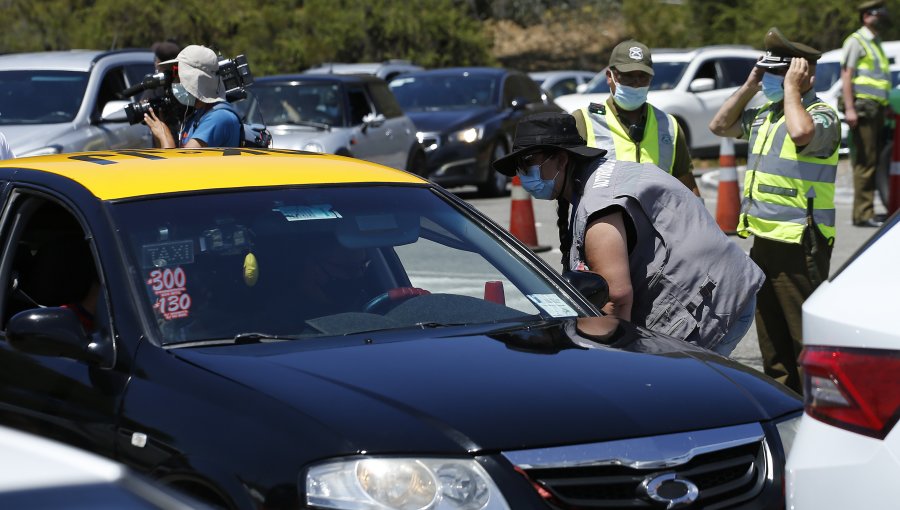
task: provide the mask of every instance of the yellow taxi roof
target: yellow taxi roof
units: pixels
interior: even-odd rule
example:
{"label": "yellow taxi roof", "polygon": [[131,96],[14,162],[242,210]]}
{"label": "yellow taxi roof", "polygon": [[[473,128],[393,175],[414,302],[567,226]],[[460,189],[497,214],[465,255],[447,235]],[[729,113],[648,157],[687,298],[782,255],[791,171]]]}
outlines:
{"label": "yellow taxi roof", "polygon": [[24,158],[0,161],[0,172],[4,168],[21,168],[54,173],[77,182],[103,200],[200,190],[291,185],[347,183],[423,183],[428,182],[410,173],[352,158],[320,154],[311,154],[288,150],[236,149],[209,148],[205,149],[144,149],[74,153]]}

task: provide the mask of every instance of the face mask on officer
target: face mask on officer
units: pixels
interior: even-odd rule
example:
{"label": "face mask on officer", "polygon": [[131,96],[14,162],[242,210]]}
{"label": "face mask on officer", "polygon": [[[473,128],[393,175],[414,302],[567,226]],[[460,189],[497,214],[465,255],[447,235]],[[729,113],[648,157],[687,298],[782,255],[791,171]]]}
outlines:
{"label": "face mask on officer", "polygon": [[[528,164],[523,171],[520,167],[518,172],[522,188],[530,194],[536,199],[546,200],[550,200],[554,198],[555,184],[559,171],[550,179],[543,179],[541,173],[541,167],[555,156],[550,156],[539,164]],[[524,161],[529,162],[535,155],[530,155],[523,158]]]}
{"label": "face mask on officer", "polygon": [[196,102],[196,98],[189,93],[180,82],[176,83],[172,83],[171,88],[173,95],[178,102],[188,107],[193,107]]}
{"label": "face mask on officer", "polygon": [[768,100],[774,102],[778,102],[784,99],[784,91],[783,86],[784,80],[784,76],[767,72],[763,74],[761,82],[763,93]]}
{"label": "face mask on officer", "polygon": [[614,102],[622,109],[630,111],[635,110],[641,106],[646,102],[649,89],[649,85],[644,87],[632,87],[624,85],[617,81],[613,75],[613,81],[616,85],[616,89],[613,95]]}

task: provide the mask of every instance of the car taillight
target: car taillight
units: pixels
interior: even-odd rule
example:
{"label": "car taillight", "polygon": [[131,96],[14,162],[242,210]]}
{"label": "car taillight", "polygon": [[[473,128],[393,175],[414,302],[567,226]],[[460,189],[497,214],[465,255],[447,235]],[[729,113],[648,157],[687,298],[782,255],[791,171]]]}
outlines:
{"label": "car taillight", "polygon": [[879,439],[883,439],[897,421],[900,410],[900,351],[871,349],[837,348],[818,346],[806,346],[799,357],[804,373],[804,390],[805,410],[812,417],[841,428]]}

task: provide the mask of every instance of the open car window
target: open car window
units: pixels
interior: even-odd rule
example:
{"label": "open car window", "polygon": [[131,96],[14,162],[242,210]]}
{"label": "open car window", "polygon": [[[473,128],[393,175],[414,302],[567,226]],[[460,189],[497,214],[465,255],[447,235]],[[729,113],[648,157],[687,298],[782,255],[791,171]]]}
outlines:
{"label": "open car window", "polygon": [[143,312],[157,325],[164,344],[230,339],[245,333],[262,332],[269,336],[295,338],[335,335],[413,327],[479,324],[525,319],[578,316],[579,307],[516,252],[500,242],[483,227],[426,187],[372,186],[313,187],[258,191],[227,192],[118,203],[110,208],[120,232],[124,232],[128,258],[143,305]]}

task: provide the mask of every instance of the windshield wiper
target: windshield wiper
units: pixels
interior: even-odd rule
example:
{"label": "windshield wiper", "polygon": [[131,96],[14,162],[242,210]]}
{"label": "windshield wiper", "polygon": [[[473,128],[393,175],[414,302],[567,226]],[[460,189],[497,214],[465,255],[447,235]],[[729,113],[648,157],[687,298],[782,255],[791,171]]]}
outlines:
{"label": "windshield wiper", "polygon": [[233,340],[235,344],[242,344],[259,343],[265,341],[269,341],[273,340],[277,341],[294,340],[294,337],[269,334],[257,332],[243,332],[245,333],[240,333],[234,336]]}

